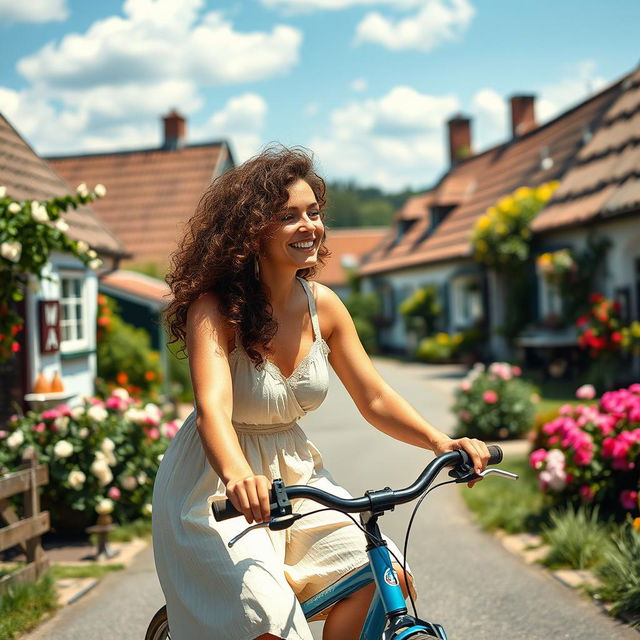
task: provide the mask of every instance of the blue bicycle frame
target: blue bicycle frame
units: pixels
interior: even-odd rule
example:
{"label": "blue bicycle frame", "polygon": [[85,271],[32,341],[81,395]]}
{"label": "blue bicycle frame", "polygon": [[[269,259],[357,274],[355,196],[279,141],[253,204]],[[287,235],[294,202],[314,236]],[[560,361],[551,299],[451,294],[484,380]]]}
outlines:
{"label": "blue bicycle frame", "polygon": [[369,542],[367,549],[369,564],[350,574],[335,584],[302,603],[302,609],[308,620],[333,604],[352,594],[364,586],[372,582],[376,583],[376,591],[369,609],[359,640],[402,640],[419,631],[426,632],[441,640],[447,640],[446,633],[440,625],[416,619],[408,614],[397,574],[393,569],[391,557],[377,525],[377,515],[363,514],[363,523],[369,535],[368,540],[381,542]]}

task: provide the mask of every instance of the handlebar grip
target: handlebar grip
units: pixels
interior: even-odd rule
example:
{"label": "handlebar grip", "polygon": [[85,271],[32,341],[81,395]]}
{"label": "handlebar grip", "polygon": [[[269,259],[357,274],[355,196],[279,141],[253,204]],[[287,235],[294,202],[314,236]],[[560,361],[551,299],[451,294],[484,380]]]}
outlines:
{"label": "handlebar grip", "polygon": [[489,445],[488,448],[490,454],[490,458],[488,462],[489,465],[496,465],[503,461],[503,452],[500,446],[494,445]]}
{"label": "handlebar grip", "polygon": [[213,514],[216,521],[220,522],[229,519],[242,515],[242,513],[235,508],[229,499],[213,501],[211,505]]}

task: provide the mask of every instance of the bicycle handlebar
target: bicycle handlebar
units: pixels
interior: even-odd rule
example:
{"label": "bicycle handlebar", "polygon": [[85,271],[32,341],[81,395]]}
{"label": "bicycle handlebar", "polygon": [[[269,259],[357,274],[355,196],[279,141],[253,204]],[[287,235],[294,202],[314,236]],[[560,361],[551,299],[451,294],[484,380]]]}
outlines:
{"label": "bicycle handlebar", "polygon": [[[458,466],[467,465],[473,469],[470,456],[462,449],[442,454],[431,461],[412,485],[406,488],[398,490],[385,489],[380,491],[373,491],[362,497],[345,499],[308,485],[292,485],[284,488],[289,499],[304,498],[311,499],[325,506],[351,513],[373,511],[380,508],[389,509],[396,505],[409,502],[420,496],[428,487],[440,471],[446,466]],[[212,502],[212,511],[216,521],[221,521],[242,515],[233,505],[229,499]],[[488,464],[493,465],[498,464],[502,461],[503,453],[499,446],[489,445],[490,458]],[[272,488],[271,493],[271,504],[272,512],[276,509],[277,503]]]}

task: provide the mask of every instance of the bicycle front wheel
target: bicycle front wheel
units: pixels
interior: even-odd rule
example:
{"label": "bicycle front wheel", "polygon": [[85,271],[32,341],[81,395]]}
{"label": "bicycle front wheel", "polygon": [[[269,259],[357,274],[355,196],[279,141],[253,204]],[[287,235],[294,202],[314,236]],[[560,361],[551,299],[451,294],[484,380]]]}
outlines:
{"label": "bicycle front wheel", "polygon": [[166,605],[157,610],[150,623],[145,636],[145,640],[170,640],[171,636],[170,636],[166,606]]}

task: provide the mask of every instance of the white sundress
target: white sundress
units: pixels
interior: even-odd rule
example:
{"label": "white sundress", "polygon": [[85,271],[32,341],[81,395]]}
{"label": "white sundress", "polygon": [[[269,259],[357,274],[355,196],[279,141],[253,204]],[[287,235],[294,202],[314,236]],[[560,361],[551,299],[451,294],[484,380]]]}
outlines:
{"label": "white sundress", "polygon": [[[304,517],[287,530],[273,532],[265,528],[250,532],[229,550],[227,541],[248,526],[244,516],[217,523],[211,513],[211,502],[225,497],[225,486],[207,460],[195,423],[195,410],[187,419],[164,455],[155,481],[153,499],[153,547],[157,572],[166,600],[172,640],[250,640],[266,633],[290,640],[312,640],[312,634],[299,604],[339,580],[346,573],[367,563],[365,536],[346,515],[331,510]],[[264,475],[270,480],[281,477],[286,484],[310,484],[346,498],[351,495],[334,481],[323,465],[321,455],[296,422],[309,411],[319,408],[327,393],[329,377],[328,364],[329,347],[321,337],[313,295],[306,281],[298,277],[307,295],[314,337],[310,351],[287,379],[270,360],[257,370],[238,341],[229,358],[233,384],[233,423],[242,449],[254,473]],[[310,511],[322,507],[313,501],[299,500],[294,502],[294,512]],[[399,554],[397,548],[389,541],[391,548]]]}

